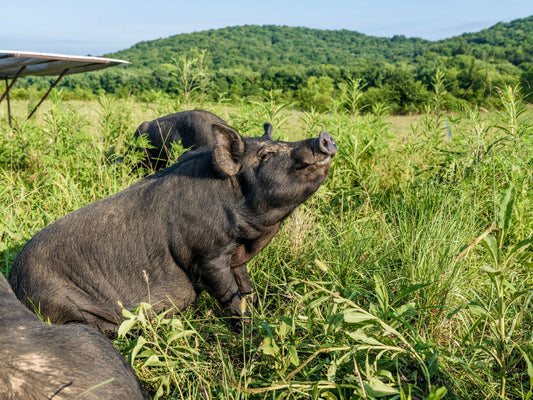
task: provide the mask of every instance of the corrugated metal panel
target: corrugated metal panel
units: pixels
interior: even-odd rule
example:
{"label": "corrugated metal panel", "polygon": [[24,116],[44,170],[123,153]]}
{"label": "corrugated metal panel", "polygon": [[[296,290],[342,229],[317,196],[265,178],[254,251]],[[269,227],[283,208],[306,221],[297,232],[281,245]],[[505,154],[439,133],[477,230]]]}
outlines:
{"label": "corrugated metal panel", "polygon": [[[67,55],[48,53],[0,50],[0,78],[13,78],[17,76],[38,75],[36,76],[56,75],[60,75],[66,70],[65,74],[73,74],[101,69],[120,64],[129,64],[128,61],[109,58]],[[26,68],[21,71],[22,66]]]}

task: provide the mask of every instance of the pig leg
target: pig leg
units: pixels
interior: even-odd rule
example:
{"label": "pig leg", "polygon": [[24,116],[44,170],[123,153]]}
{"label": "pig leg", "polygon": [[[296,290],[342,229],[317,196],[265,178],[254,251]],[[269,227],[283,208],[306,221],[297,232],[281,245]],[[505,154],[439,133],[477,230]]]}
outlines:
{"label": "pig leg", "polygon": [[204,264],[201,270],[202,283],[213,297],[225,308],[226,312],[230,315],[233,328],[238,332],[243,329],[241,319],[243,316],[242,303],[242,299],[237,282],[230,266],[230,256],[224,256]]}
{"label": "pig leg", "polygon": [[252,240],[246,241],[235,249],[231,257],[230,267],[232,267],[232,271],[240,291],[241,295],[253,294],[252,301],[255,306],[258,300],[253,287],[248,273],[246,269],[246,263],[261,251],[278,231],[280,227],[280,223],[277,223],[270,227],[266,228],[262,235]]}
{"label": "pig leg", "polygon": [[235,279],[237,283],[241,295],[246,295],[253,294],[252,299],[253,304],[256,305],[257,303],[257,296],[253,287],[251,281],[250,277],[246,269],[246,263],[236,267],[232,267],[232,272]]}

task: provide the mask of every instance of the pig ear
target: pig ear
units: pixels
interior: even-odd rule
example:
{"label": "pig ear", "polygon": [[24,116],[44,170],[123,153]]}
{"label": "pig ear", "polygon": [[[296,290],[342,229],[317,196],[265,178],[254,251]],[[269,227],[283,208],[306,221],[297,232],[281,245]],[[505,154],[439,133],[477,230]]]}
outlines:
{"label": "pig ear", "polygon": [[215,140],[214,153],[214,157],[215,163],[222,172],[229,176],[235,176],[241,167],[240,158],[244,151],[244,141],[238,132],[232,128],[226,125],[215,123],[212,127]]}
{"label": "pig ear", "polygon": [[273,128],[272,124],[271,124],[267,122],[267,123],[264,124],[264,133],[262,137],[262,138],[270,140],[272,140],[272,134]]}

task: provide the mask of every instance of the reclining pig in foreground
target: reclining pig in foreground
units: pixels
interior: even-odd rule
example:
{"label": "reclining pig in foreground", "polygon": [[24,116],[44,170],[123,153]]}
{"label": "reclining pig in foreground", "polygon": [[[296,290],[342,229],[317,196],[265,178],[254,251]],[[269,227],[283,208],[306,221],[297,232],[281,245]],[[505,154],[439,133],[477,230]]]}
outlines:
{"label": "reclining pig in foreground", "polygon": [[146,178],[118,193],[77,210],[59,219],[36,234],[26,245],[16,259],[9,278],[16,296],[27,305],[31,303],[39,307],[42,314],[54,323],[82,322],[106,331],[115,330],[122,319],[121,308],[132,309],[141,302],[151,302],[156,312],[174,305],[182,310],[190,305],[201,291],[206,290],[218,300],[232,318],[235,329],[239,330],[242,313],[241,295],[253,290],[244,264],[261,251],[279,229],[281,222],[318,189],[327,176],[337,148],[332,136],[323,130],[317,138],[294,142],[273,141],[266,135],[259,138],[242,137],[228,125],[215,123],[212,132],[216,144],[186,153],[172,166]]}
{"label": "reclining pig in foreground", "polygon": [[20,303],[11,290],[5,278],[0,273],[0,335],[2,342],[0,365],[0,398],[5,400],[28,399],[65,399],[101,400],[105,399],[126,400],[150,399],[142,388],[133,371],[126,361],[113,346],[110,340],[94,329],[83,325],[55,326],[47,325]]}
{"label": "reclining pig in foreground", "polygon": [[[139,125],[135,133],[135,138],[139,138],[142,134],[146,134],[149,142],[154,148],[139,148],[146,154],[146,159],[142,164],[150,169],[157,171],[167,166],[172,143],[181,143],[184,149],[196,149],[201,147],[215,144],[212,128],[212,124],[216,123],[228,125],[227,123],[215,114],[204,110],[192,110],[174,113],[164,116],[151,121],[146,121]],[[272,125],[267,122],[264,126],[265,135],[272,137]]]}

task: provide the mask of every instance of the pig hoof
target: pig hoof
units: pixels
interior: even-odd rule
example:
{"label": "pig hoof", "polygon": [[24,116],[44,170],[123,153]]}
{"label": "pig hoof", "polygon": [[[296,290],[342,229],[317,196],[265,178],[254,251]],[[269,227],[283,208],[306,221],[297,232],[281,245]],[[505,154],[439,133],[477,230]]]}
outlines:
{"label": "pig hoof", "polygon": [[231,318],[231,325],[234,332],[238,334],[242,332],[243,327],[243,323],[240,317],[234,316],[232,317]]}
{"label": "pig hoof", "polygon": [[246,325],[247,324],[251,323],[251,320],[249,316],[232,316],[230,321],[231,325],[233,331],[238,334],[242,332],[242,331]]}

